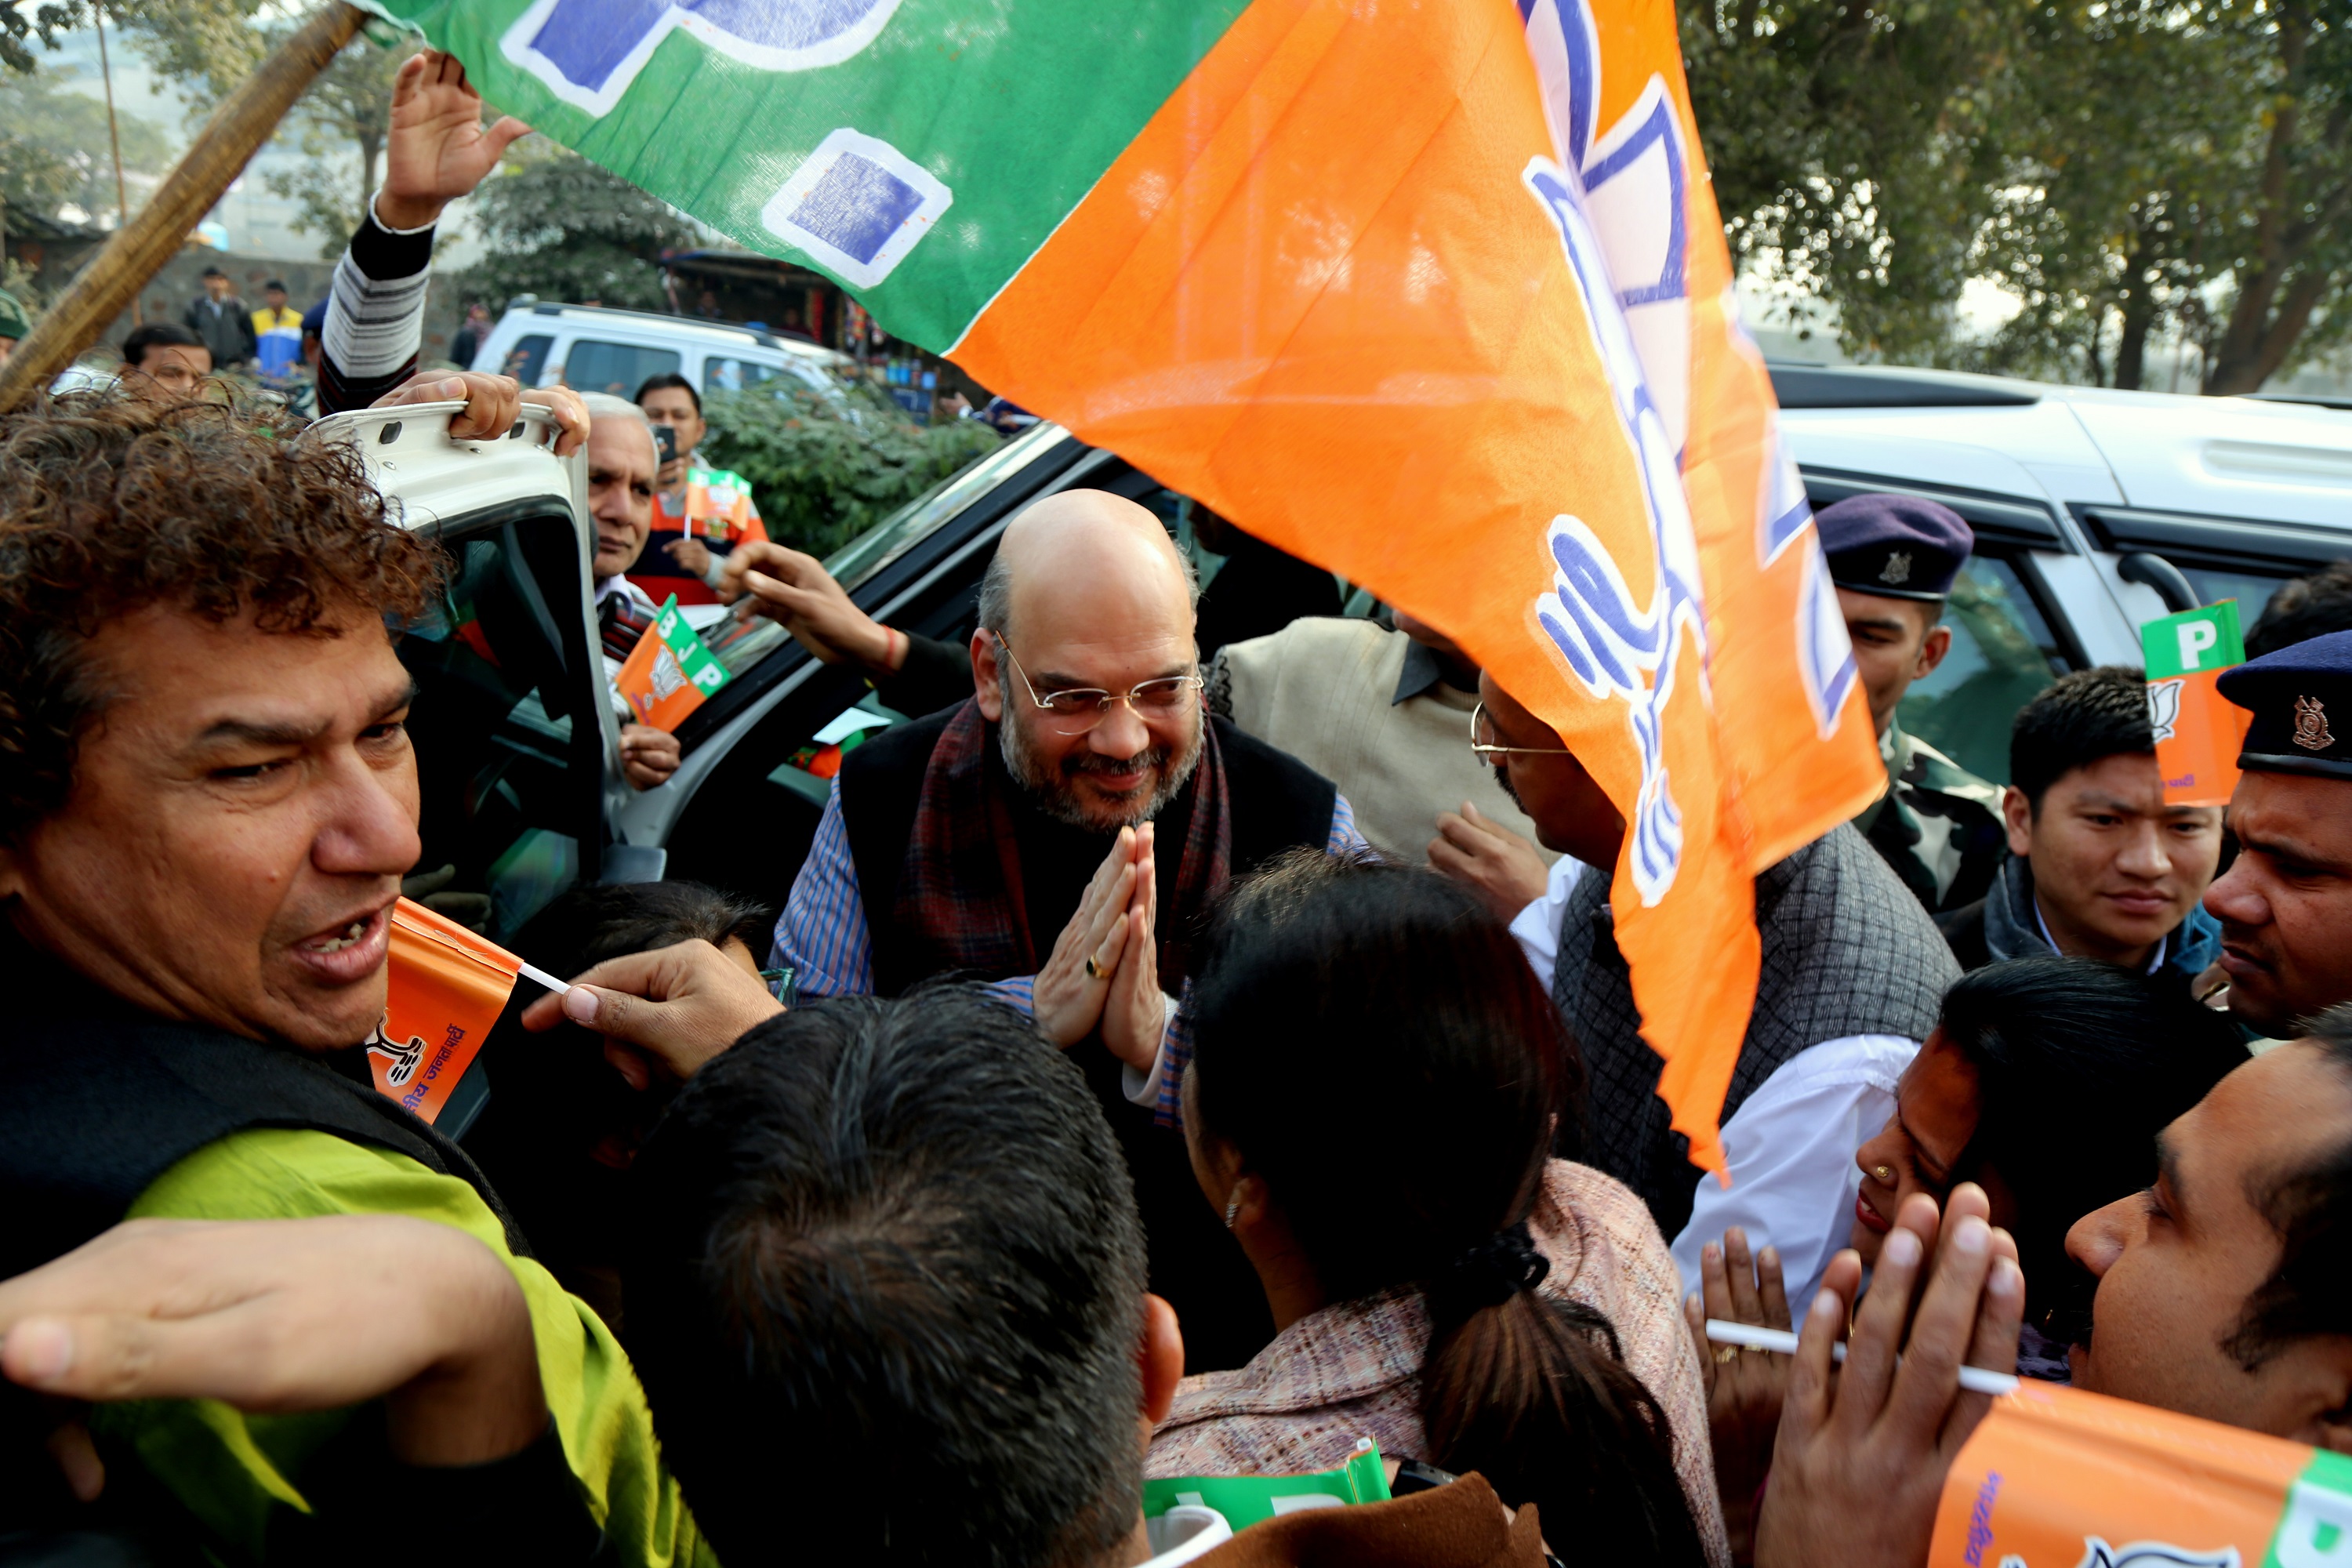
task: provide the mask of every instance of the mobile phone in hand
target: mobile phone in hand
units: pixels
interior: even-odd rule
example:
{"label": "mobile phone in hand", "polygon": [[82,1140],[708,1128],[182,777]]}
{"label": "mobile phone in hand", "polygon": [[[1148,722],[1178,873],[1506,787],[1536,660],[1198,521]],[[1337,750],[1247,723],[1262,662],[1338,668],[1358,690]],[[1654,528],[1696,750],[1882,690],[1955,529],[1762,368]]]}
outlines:
{"label": "mobile phone in hand", "polygon": [[668,424],[656,423],[651,426],[657,445],[659,464],[666,466],[677,458],[676,433],[675,427]]}

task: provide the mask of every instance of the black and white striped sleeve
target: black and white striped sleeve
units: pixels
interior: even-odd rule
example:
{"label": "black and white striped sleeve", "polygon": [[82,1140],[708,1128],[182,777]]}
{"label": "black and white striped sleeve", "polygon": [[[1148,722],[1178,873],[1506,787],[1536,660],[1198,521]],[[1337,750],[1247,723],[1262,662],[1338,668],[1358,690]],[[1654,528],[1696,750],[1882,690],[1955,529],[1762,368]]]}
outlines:
{"label": "black and white striped sleeve", "polygon": [[372,202],[335,271],[321,334],[321,361],[319,373],[319,412],[323,415],[366,407],[415,374],[419,358],[435,231],[432,226],[406,231],[387,229],[377,221]]}

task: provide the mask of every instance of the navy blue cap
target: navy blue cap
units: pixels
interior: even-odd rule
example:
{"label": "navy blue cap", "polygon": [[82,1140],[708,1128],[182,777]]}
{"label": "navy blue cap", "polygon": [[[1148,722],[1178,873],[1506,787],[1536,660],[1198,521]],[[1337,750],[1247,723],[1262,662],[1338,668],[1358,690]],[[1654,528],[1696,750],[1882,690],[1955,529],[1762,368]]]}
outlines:
{"label": "navy blue cap", "polygon": [[2299,773],[2352,781],[2352,630],[2311,638],[2225,670],[2217,680],[2221,695],[2253,715],[2238,761],[2241,770]]}
{"label": "navy blue cap", "polygon": [[1852,496],[1815,513],[1815,524],[1835,585],[1868,595],[1927,601],[1945,599],[1973,550],[1973,533],[1965,521],[1950,508],[1931,500],[1904,495],[1873,493]]}

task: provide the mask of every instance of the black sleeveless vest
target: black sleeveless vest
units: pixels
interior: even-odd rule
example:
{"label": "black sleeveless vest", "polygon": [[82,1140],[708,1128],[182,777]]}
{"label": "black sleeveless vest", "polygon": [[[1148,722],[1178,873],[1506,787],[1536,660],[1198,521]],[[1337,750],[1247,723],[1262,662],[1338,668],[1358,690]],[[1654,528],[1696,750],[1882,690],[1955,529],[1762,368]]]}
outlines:
{"label": "black sleeveless vest", "polygon": [[[933,749],[957,710],[951,709],[891,729],[845,755],[840,774],[843,815],[871,941],[877,994],[894,996],[928,976],[899,949],[894,920],[898,886],[915,815]],[[1232,816],[1232,874],[1239,877],[1291,847],[1326,847],[1337,796],[1336,787],[1305,764],[1218,718],[1213,718],[1225,770]],[[1074,910],[1032,911],[1042,923],[1057,931]],[[1000,766],[992,734],[988,766]],[[1100,854],[1108,854],[1109,837],[1105,835]]]}
{"label": "black sleeveless vest", "polygon": [[[68,981],[66,995],[0,1031],[0,1279],[37,1267],[116,1225],[139,1194],[182,1158],[224,1137],[251,1128],[309,1129],[394,1151],[437,1173],[467,1181],[501,1220],[509,1250],[529,1257],[527,1246],[480,1171],[457,1145],[373,1088],[362,1047],[317,1055],[266,1045],[214,1028],[156,1019],[89,985]],[[53,973],[35,978],[20,944],[1,938],[0,974],[19,999],[58,985]]]}
{"label": "black sleeveless vest", "polygon": [[[1923,1041],[1935,1026],[1943,993],[1960,972],[1919,902],[1852,826],[1843,824],[1762,872],[1755,879],[1756,917],[1762,947],[1757,997],[1719,1121],[1727,1123],[1748,1097],[1781,1066],[1814,1045],[1851,1036],[1886,1035]],[[1567,902],[1560,931],[1553,995],[1583,1053],[1590,1076],[1589,1131],[1580,1159],[1622,1181],[1644,1199],[1669,1243],[1687,1224],[1700,1173],[1688,1163],[1688,1140],[1670,1129],[1667,1107],[1654,1093],[1664,1064],[1641,1038],[1627,963],[1615,942],[1608,876],[1588,870]]]}

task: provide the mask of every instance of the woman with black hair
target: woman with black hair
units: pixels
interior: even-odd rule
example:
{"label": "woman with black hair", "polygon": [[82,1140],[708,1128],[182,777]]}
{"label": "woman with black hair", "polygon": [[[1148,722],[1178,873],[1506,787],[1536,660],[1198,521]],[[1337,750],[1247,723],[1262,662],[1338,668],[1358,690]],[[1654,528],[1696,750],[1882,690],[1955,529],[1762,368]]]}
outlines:
{"label": "woman with black hair", "polygon": [[1992,1205],[1991,1221],[2015,1236],[2028,1293],[2019,1372],[2065,1382],[2067,1344],[2087,1322],[2090,1280],[2065,1255],[2065,1234],[2079,1218],[2151,1184],[2157,1173],[2156,1135],[2249,1057],[2240,1032],[2226,1016],[2193,1004],[2142,976],[2092,959],[2048,956],[1999,963],[1967,973],[1946,993],[1937,1027],[1897,1084],[1895,1114],[1854,1156],[1863,1174],[1849,1241],[1869,1265],[1902,1202],[1916,1190],[1942,1201],[1958,1180],[1982,1184]]}
{"label": "woman with black hair", "polygon": [[1549,1539],[1589,1560],[1685,1565],[1727,1562],[1696,1357],[1676,1317],[1677,1273],[1644,1205],[1613,1179],[1551,1154],[1577,1143],[1583,1070],[1574,1044],[1507,930],[1467,891],[1423,871],[1298,853],[1235,887],[1204,934],[1193,974],[1194,1054],[1184,1082],[1183,1116],[1196,1176],[1261,1278],[1279,1333],[1246,1367],[1185,1379],[1146,1459],[1150,1476],[1299,1472],[1337,1467],[1365,1436],[1389,1457],[1483,1476],[1510,1506],[1536,1503]]}

